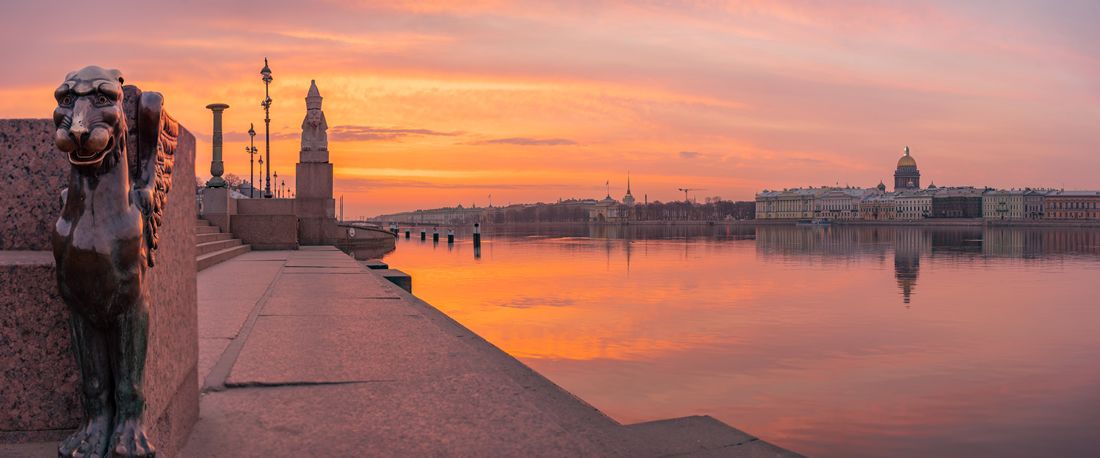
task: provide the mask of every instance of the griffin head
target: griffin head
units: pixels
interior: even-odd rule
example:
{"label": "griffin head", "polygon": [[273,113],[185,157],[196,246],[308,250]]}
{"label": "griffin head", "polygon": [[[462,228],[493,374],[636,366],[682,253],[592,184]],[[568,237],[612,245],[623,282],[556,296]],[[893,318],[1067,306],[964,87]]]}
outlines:
{"label": "griffin head", "polygon": [[89,66],[67,75],[65,80],[54,92],[58,104],[53,116],[56,127],[55,144],[62,151],[68,153],[70,162],[78,166],[98,166],[107,154],[115,147],[116,137],[125,132],[122,102],[123,94],[121,73],[117,70],[110,70],[95,66]]}

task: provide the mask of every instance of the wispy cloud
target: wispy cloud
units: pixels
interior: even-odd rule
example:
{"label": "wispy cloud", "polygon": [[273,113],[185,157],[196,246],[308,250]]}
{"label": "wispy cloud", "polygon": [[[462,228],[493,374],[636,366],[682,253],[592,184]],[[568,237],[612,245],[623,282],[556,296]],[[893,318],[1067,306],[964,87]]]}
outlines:
{"label": "wispy cloud", "polygon": [[496,181],[470,182],[444,182],[436,180],[422,179],[387,178],[379,177],[375,178],[337,178],[336,182],[342,190],[353,192],[368,192],[383,189],[417,189],[440,190],[486,190],[490,191],[499,190],[525,190],[529,191],[546,190],[575,190],[576,186],[565,184],[543,183],[511,183]]}
{"label": "wispy cloud", "polygon": [[[1093,188],[1100,155],[1093,154],[1100,93],[1100,29],[1093,26],[1100,2],[1080,0],[1058,2],[929,0],[918,4],[856,0],[830,2],[781,0],[644,2],[416,1],[376,2],[334,0],[306,9],[298,1],[166,2],[157,21],[140,21],[132,0],[106,0],[107,6],[73,15],[54,15],[51,2],[5,2],[0,39],[22,43],[3,56],[11,71],[0,93],[0,117],[47,117],[56,104],[50,95],[63,76],[86,60],[85,49],[94,44],[98,61],[122,70],[128,81],[165,94],[170,112],[198,137],[197,165],[210,161],[211,101],[231,104],[225,115],[225,171],[245,175],[251,165],[244,151],[249,123],[257,125],[257,145],[264,152],[263,87],[257,72],[266,55],[274,72],[270,160],[283,177],[297,160],[305,92],[314,78],[323,92],[336,177],[371,179],[371,185],[345,189],[348,207],[366,213],[428,206],[429,202],[486,200],[487,195],[516,202],[556,199],[559,194],[602,197],[605,178],[631,170],[633,191],[661,200],[682,198],[675,189],[694,182],[728,198],[748,198],[761,188],[841,180],[871,186],[891,170],[903,144],[910,143],[923,171],[941,181],[999,186],[1050,184]],[[127,22],[126,31],[85,28],[82,24]],[[72,31],[65,34],[42,34],[50,28]],[[262,4],[264,23],[253,17]]]}
{"label": "wispy cloud", "polygon": [[419,128],[387,128],[367,126],[346,125],[332,127],[328,132],[331,140],[340,141],[392,141],[411,136],[443,136],[450,137],[463,135],[462,131],[450,131],[450,132]]}
{"label": "wispy cloud", "polygon": [[[465,135],[460,131],[442,131],[420,128],[401,128],[348,125],[339,125],[329,128],[328,133],[330,141],[399,141],[404,138],[411,137],[451,137]],[[239,131],[223,133],[224,142],[237,142],[250,140],[247,132]],[[287,132],[283,131],[271,133],[272,140],[296,140],[300,138],[301,132],[295,131]],[[192,131],[199,135],[209,135],[205,131]],[[258,136],[261,140],[263,135],[261,130]]]}
{"label": "wispy cloud", "polygon": [[577,141],[563,138],[541,138],[519,137],[509,137],[507,138],[500,138],[474,142],[471,144],[496,145],[509,145],[532,146],[553,146],[576,145]]}

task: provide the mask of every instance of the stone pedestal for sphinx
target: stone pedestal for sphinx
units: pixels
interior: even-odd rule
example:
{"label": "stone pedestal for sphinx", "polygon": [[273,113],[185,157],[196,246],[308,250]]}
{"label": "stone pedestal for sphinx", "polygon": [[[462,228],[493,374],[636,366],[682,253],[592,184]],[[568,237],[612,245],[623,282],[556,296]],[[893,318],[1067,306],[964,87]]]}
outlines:
{"label": "stone pedestal for sphinx", "polygon": [[[77,427],[82,415],[78,392],[79,378],[72,352],[67,308],[59,297],[49,236],[59,211],[59,193],[66,184],[71,169],[65,155],[53,145],[54,122],[47,119],[0,120],[0,286],[0,420],[0,443],[60,440]],[[150,292],[155,306],[150,313],[150,336],[144,382],[147,399],[145,425],[162,456],[176,456],[198,416],[197,361],[197,301],[194,228],[195,206],[194,137],[181,127],[174,165],[174,180],[160,233],[156,268],[149,270]]]}

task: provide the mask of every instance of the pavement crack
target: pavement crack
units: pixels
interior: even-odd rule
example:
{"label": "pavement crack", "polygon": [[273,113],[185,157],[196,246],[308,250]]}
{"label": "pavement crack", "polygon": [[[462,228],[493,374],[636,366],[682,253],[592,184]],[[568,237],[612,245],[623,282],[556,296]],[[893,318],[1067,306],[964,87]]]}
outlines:
{"label": "pavement crack", "polygon": [[372,380],[327,381],[307,381],[285,382],[261,382],[257,381],[237,383],[226,383],[225,387],[228,389],[253,388],[268,388],[291,387],[325,386],[338,385],[347,385],[368,384],[392,382],[399,381],[396,379],[376,379]]}

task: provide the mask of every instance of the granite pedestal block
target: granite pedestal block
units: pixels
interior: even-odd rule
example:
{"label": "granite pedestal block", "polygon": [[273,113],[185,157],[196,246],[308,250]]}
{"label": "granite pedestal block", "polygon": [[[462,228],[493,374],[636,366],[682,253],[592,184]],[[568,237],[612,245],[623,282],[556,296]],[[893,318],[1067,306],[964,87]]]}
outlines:
{"label": "granite pedestal block", "polygon": [[346,230],[338,225],[335,219],[328,217],[306,216],[299,216],[299,240],[302,245],[332,245],[341,242],[346,236]]}
{"label": "granite pedestal block", "polygon": [[[13,442],[61,439],[77,426],[82,414],[79,398],[79,379],[72,351],[67,309],[58,296],[49,235],[60,211],[58,194],[67,183],[70,168],[64,154],[54,148],[52,120],[0,120],[0,210],[6,211],[0,229],[3,239],[0,259],[0,355],[0,442]],[[145,423],[151,439],[163,456],[176,456],[198,416],[197,363],[198,356],[194,181],[195,138],[181,127],[175,158],[172,187],[163,218],[156,266],[149,271],[148,279],[151,296],[150,331],[144,385],[147,402]]]}
{"label": "granite pedestal block", "polygon": [[81,420],[81,402],[78,395],[79,375],[70,349],[69,312],[58,293],[52,251],[0,251],[0,285],[5,285],[0,294],[0,350],[0,442],[47,440],[60,439]]}
{"label": "granite pedestal block", "polygon": [[53,137],[54,126],[51,119],[5,119],[0,121],[0,250],[51,250],[49,236],[60,209],[60,192],[68,185],[69,167],[67,156],[54,146]]}
{"label": "granite pedestal block", "polygon": [[[326,162],[301,162],[296,165],[296,198],[302,198],[333,199],[333,164]],[[327,216],[334,216],[332,213]]]}
{"label": "granite pedestal block", "polygon": [[219,228],[221,232],[227,233],[231,232],[230,217],[237,212],[237,199],[233,199],[228,188],[206,188],[202,190],[203,218],[210,222],[215,226]]}

